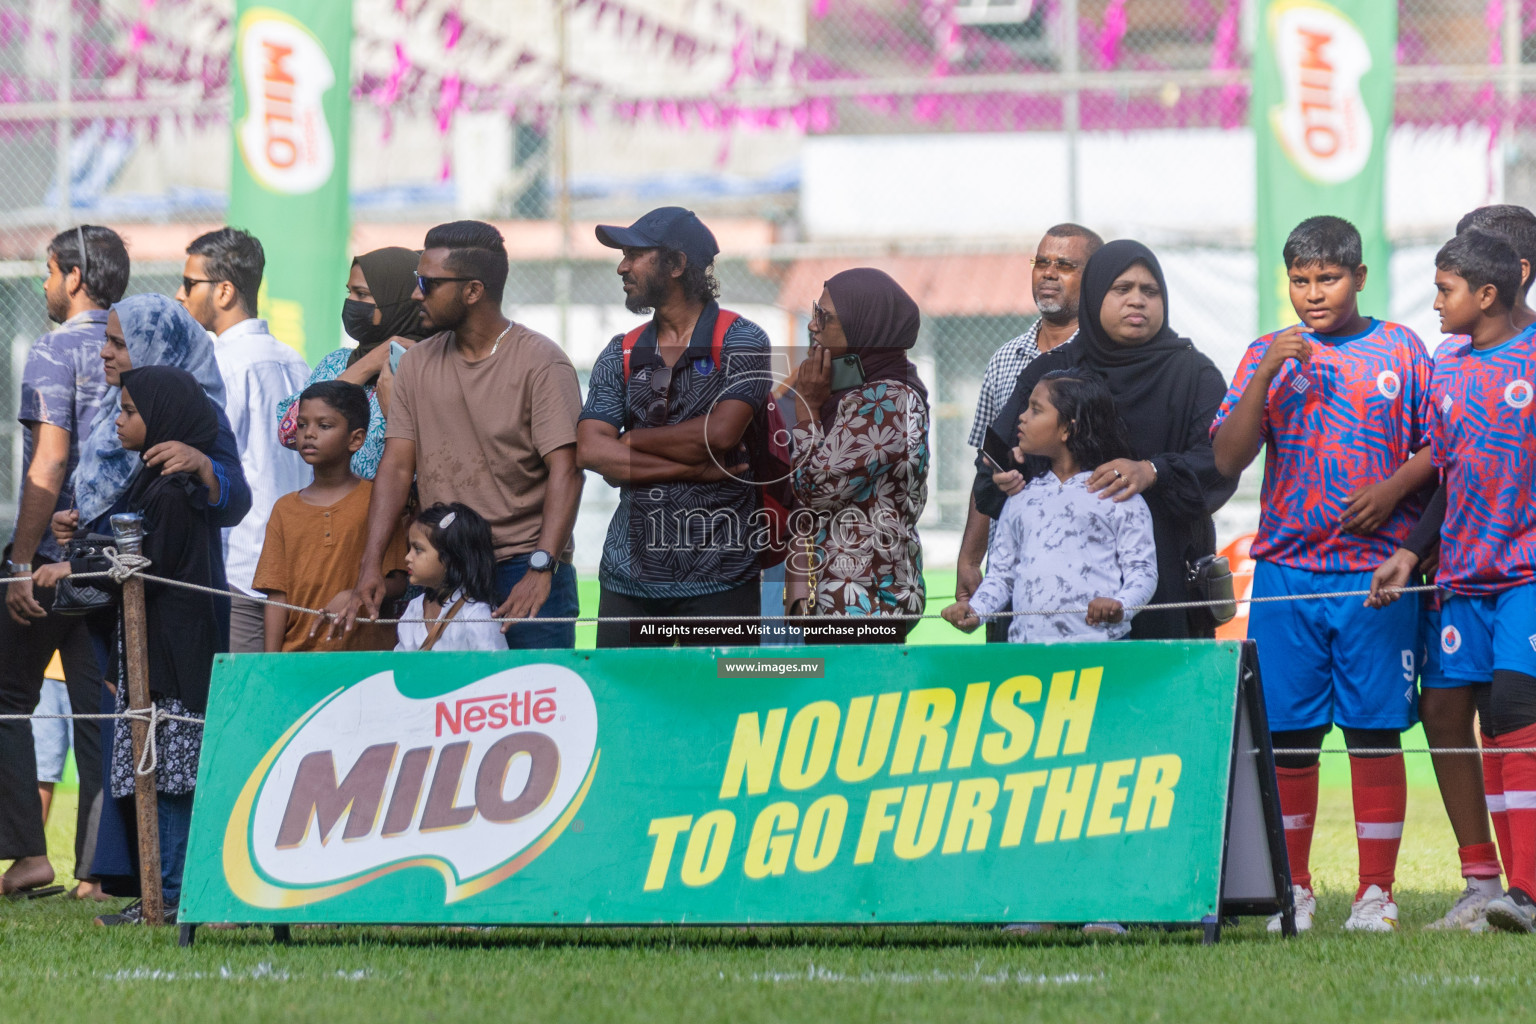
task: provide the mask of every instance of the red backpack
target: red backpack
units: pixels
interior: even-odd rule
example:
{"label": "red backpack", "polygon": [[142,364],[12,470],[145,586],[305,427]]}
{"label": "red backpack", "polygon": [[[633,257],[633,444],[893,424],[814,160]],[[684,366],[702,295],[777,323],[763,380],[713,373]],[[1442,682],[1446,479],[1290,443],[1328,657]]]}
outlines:
{"label": "red backpack", "polygon": [[[764,515],[768,529],[767,543],[758,553],[759,568],[766,569],[783,562],[788,552],[789,536],[789,514],[795,503],[790,478],[792,468],[789,426],[778,406],[778,400],[770,394],[763,406],[755,412],[742,438],[758,497],[758,504]],[[714,366],[720,368],[724,338],[730,326],[739,319],[739,314],[721,308],[716,318],[711,345],[711,359]],[[623,375],[626,387],[630,376],[632,351],[649,325],[643,324],[624,334],[622,345]]]}

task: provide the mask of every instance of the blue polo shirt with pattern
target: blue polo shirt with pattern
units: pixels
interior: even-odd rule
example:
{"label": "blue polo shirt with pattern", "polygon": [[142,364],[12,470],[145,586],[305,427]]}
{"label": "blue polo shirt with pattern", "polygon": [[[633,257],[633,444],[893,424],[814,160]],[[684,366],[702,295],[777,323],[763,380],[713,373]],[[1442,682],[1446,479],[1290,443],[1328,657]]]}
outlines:
{"label": "blue polo shirt with pattern", "polygon": [[[620,486],[620,503],[611,521],[598,571],[602,587],[627,596],[658,599],[694,597],[723,592],[757,579],[757,548],[761,542],[757,494],[748,471],[734,479],[706,482],[679,481],[639,487]],[[623,431],[674,424],[702,417],[722,401],[738,400],[759,411],[770,392],[770,343],[762,328],[741,317],[724,333],[719,366],[710,358],[718,304],[711,302],[699,317],[687,348],[673,367],[665,416],[647,423],[647,413],[657,403],[652,374],[662,367],[653,320],[631,351],[629,380],[625,382],[621,335],[613,338],[594,364],[581,419],[598,419]],[[722,463],[727,467],[747,461],[744,448]]]}

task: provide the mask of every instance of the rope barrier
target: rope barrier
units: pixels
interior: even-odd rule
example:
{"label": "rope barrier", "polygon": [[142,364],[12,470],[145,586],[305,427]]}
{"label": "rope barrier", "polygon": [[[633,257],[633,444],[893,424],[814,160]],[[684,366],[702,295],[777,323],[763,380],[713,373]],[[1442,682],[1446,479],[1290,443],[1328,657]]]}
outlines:
{"label": "rope barrier", "polygon": [[198,725],[206,724],[202,717],[174,714],[153,705],[143,710],[128,709],[120,713],[70,714],[0,714],[0,721],[65,720],[119,720],[144,722],[149,726],[148,736],[143,755],[135,769],[136,775],[150,775],[157,770],[156,730],[159,722],[176,721]]}
{"label": "rope barrier", "polygon": [[[109,571],[70,575],[70,579],[110,578],[120,583],[130,575],[138,575],[145,580],[224,598],[268,606],[331,620],[338,618],[335,613],[203,585],[161,577],[142,571],[150,564],[140,556],[119,554],[109,547],[102,552],[114,565]],[[512,618],[504,617],[474,618],[458,617],[450,621],[461,623],[495,623],[578,624],[652,622],[702,623],[707,622],[742,622],[743,615],[698,615],[692,616],[577,616]],[[1308,594],[1152,603],[1125,607],[1125,612],[1188,610],[1236,604],[1255,604],[1365,597],[1371,594],[1369,589]],[[867,621],[914,621],[943,619],[936,613],[839,616],[772,614],[754,618],[803,624],[824,624],[833,619],[840,623]],[[1087,615],[1087,607],[1076,608],[1012,610],[988,615],[989,620],[1027,616]],[[438,618],[395,618],[357,616],[357,624],[389,625],[404,624],[432,624],[445,620]],[[1391,589],[1397,595],[1436,591],[1434,584]],[[0,578],[0,584],[31,580],[29,576]]]}
{"label": "rope barrier", "polygon": [[[1334,748],[1276,748],[1270,752],[1275,756],[1296,755],[1306,756],[1328,754],[1335,755],[1344,754],[1366,756],[1380,756],[1395,753],[1419,755],[1481,755],[1536,754],[1536,747],[1506,748],[1463,747],[1371,748],[1338,747]],[[150,709],[143,711],[126,710],[120,713],[68,714],[46,713],[22,714],[0,714],[0,721],[65,720],[135,720],[148,722],[152,726],[150,746],[146,753],[153,755],[153,726],[164,721],[176,721],[199,725],[206,724],[202,717],[172,714],[152,705]],[[156,767],[152,762],[138,774],[147,774]],[[1250,748],[1245,753],[1257,756],[1260,752],[1257,748]]]}
{"label": "rope barrier", "polygon": [[[1344,754],[1363,756],[1386,756],[1394,753],[1444,755],[1471,755],[1536,754],[1536,748],[1500,748],[1464,747],[1442,748],[1429,747],[1411,748],[1345,748],[1273,748],[1272,753],[1277,756],[1291,755]],[[1259,753],[1255,750],[1249,753]]]}

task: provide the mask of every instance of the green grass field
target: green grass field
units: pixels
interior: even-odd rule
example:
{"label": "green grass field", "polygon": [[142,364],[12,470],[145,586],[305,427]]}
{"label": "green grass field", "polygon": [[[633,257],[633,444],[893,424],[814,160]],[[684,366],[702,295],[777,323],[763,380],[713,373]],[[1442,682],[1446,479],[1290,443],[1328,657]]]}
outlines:
{"label": "green grass field", "polygon": [[[1409,757],[1410,801],[1397,890],[1404,925],[1398,935],[1348,935],[1339,930],[1354,890],[1355,853],[1345,757],[1329,756],[1325,767],[1314,863],[1321,908],[1315,932],[1290,942],[1265,934],[1261,920],[1228,929],[1219,947],[1202,948],[1197,934],[1136,930],[1126,937],[1088,940],[1074,930],[1015,940],[984,928],[516,929],[451,934],[438,929],[300,929],[290,947],[273,947],[266,929],[201,933],[193,950],[177,949],[173,930],[92,928],[93,909],[56,899],[0,903],[0,1020],[30,1022],[322,1020],[327,1022],[416,1020],[589,1021],[853,1021],[1298,1020],[1527,1020],[1533,995],[1532,943],[1510,935],[1424,934],[1422,925],[1442,913],[1460,887],[1452,838],[1426,756]],[[68,871],[74,793],[61,790],[49,834],[62,882]],[[924,622],[914,642],[965,642],[942,622]],[[942,607],[953,581],[931,574],[930,608]],[[1404,745],[1423,745],[1416,730]]]}

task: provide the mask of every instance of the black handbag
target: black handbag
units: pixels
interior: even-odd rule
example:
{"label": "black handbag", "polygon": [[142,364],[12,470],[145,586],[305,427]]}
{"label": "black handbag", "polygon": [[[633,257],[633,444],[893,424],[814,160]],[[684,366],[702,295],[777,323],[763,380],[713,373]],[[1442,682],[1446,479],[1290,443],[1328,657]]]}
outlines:
{"label": "black handbag", "polygon": [[[94,586],[94,582],[77,581],[71,576],[59,580],[50,613],[71,616],[81,616],[112,607],[116,604],[117,596],[113,591]],[[65,547],[65,561],[98,558],[104,563],[103,549],[116,545],[113,536],[87,534],[74,537]]]}
{"label": "black handbag", "polygon": [[1193,600],[1222,602],[1205,607],[1217,626],[1224,624],[1235,618],[1237,611],[1233,580],[1228,559],[1224,555],[1204,555],[1193,563],[1187,563],[1187,582]]}

